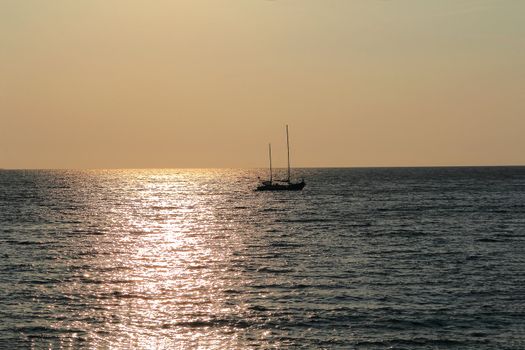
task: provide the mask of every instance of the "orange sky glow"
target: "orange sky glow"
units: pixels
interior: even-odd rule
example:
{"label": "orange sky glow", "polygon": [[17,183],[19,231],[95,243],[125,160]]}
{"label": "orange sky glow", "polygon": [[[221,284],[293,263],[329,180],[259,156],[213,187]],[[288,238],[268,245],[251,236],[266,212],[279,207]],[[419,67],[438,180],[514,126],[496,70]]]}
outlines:
{"label": "orange sky glow", "polygon": [[286,166],[285,124],[289,124],[294,167],[480,165],[525,165],[525,30],[523,1],[467,0],[412,1],[408,0],[373,1],[323,0],[193,0],[189,1],[89,0],[66,1],[8,0],[0,2],[0,168],[131,168],[160,167],[266,167],[268,142],[272,142],[275,166]]}

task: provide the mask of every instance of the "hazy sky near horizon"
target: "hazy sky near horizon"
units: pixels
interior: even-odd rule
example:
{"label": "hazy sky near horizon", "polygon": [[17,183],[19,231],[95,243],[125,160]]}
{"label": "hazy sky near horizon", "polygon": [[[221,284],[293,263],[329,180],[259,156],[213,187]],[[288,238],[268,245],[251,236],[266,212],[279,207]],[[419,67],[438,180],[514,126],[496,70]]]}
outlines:
{"label": "hazy sky near horizon", "polygon": [[230,167],[262,167],[267,165],[267,143],[272,142],[275,166],[285,166],[285,123],[290,125],[293,166],[388,166],[525,164],[525,0],[192,0],[182,1],[110,0],[0,0],[0,168]]}

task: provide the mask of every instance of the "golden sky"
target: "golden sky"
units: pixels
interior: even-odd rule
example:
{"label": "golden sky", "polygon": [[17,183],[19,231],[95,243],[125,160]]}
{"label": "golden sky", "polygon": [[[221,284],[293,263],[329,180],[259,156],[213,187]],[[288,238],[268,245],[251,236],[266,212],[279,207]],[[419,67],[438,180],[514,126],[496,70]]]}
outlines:
{"label": "golden sky", "polygon": [[268,143],[272,141],[275,166],[285,166],[285,124],[289,124],[292,147],[292,164],[299,167],[348,166],[496,165],[525,163],[525,0],[207,0],[0,0],[0,168],[236,167],[266,167]]}

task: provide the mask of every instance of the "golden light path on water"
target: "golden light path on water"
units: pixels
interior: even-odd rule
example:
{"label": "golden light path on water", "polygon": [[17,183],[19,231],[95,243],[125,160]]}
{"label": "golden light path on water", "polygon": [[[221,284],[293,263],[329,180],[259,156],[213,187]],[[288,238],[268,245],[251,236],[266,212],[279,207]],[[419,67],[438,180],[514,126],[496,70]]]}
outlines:
{"label": "golden light path on water", "polygon": [[[241,250],[236,246],[243,244],[239,231],[242,219],[228,214],[233,196],[220,187],[220,181],[227,173],[218,174],[213,171],[186,170],[179,172],[144,171],[127,174],[123,170],[116,178],[111,171],[106,178],[102,173],[91,174],[99,181],[97,189],[84,188],[84,197],[90,199],[85,215],[86,223],[91,221],[95,230],[103,222],[104,232],[82,238],[80,256],[69,266],[82,272],[73,283],[63,285],[61,292],[71,298],[73,303],[85,304],[86,308],[79,307],[78,319],[72,322],[68,319],[55,324],[57,329],[87,330],[87,342],[95,347],[156,349],[165,348],[241,348],[243,341],[235,330],[239,323],[238,316],[245,313],[245,305],[230,298],[247,283],[232,265],[232,252]],[[120,182],[119,186],[115,189],[115,178]]]}

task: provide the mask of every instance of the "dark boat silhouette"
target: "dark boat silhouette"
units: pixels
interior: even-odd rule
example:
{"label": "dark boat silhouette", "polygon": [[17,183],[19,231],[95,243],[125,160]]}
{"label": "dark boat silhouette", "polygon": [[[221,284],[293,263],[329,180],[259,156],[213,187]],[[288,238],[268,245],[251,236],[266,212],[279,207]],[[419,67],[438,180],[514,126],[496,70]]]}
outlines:
{"label": "dark boat silhouette", "polygon": [[254,190],[259,191],[301,191],[305,186],[306,184],[303,178],[300,182],[291,182],[290,161],[290,155],[289,140],[288,125],[286,125],[287,149],[288,162],[287,175],[287,180],[279,180],[275,181],[273,180],[272,169],[271,148],[271,144],[269,144],[269,165],[270,175],[269,180],[264,181]]}

